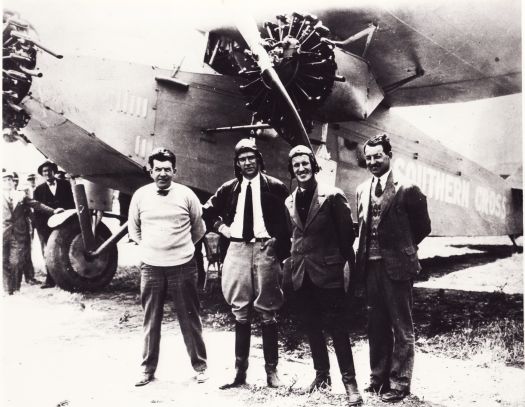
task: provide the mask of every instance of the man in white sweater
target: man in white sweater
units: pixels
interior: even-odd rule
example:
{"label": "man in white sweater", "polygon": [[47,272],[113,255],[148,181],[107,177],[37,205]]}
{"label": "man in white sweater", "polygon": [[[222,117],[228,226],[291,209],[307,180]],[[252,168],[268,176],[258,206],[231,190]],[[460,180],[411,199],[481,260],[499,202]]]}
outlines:
{"label": "man in white sweater", "polygon": [[149,157],[150,174],[154,182],[138,189],[133,196],[130,204],[128,223],[129,235],[139,246],[141,258],[141,301],[144,311],[144,345],[141,377],[135,385],[142,386],[152,381],[158,363],[162,320],[165,298],[169,294],[174,302],[181,330],[192,365],[197,374],[196,379],[200,384],[207,379],[206,372],[207,367],[205,346],[202,336],[202,326],[199,313],[200,308],[197,290],[197,267],[193,257],[195,249],[194,244],[202,238],[205,232],[200,203],[195,193],[185,186],[172,181],[176,168],[176,159],[174,153],[164,148],[156,148]]}

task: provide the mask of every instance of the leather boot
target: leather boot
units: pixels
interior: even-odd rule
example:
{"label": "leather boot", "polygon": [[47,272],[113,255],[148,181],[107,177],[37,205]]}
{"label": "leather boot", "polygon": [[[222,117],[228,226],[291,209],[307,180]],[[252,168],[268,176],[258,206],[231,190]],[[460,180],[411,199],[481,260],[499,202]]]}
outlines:
{"label": "leather boot", "polygon": [[237,387],[246,384],[247,369],[249,364],[248,360],[250,348],[251,332],[251,323],[242,323],[236,322],[235,329],[235,366],[236,374],[233,382],[219,387],[222,389],[227,389]]}
{"label": "leather boot", "polygon": [[355,377],[355,368],[349,335],[346,329],[337,328],[332,330],[333,343],[340,370],[342,379],[348,398],[348,406],[359,406],[363,401],[358,389]]}
{"label": "leather boot", "polygon": [[345,390],[347,394],[348,398],[348,406],[357,406],[362,404],[363,400],[360,393],[359,392],[357,384],[355,379],[350,380],[348,383],[345,383],[343,378]]}
{"label": "leather boot", "polygon": [[331,389],[331,379],[330,375],[329,370],[316,370],[316,375],[314,379],[309,388],[309,393],[323,389],[327,389],[327,390]]}
{"label": "leather boot", "polygon": [[263,350],[265,362],[265,368],[267,376],[267,385],[274,388],[282,385],[277,373],[278,355],[278,333],[277,324],[273,323],[274,324],[262,325]]}
{"label": "leather boot", "polygon": [[307,334],[311,352],[314,367],[316,374],[315,378],[309,388],[309,393],[323,389],[331,390],[330,366],[328,352],[326,344],[326,340],[321,327],[318,321],[311,321],[307,327]]}

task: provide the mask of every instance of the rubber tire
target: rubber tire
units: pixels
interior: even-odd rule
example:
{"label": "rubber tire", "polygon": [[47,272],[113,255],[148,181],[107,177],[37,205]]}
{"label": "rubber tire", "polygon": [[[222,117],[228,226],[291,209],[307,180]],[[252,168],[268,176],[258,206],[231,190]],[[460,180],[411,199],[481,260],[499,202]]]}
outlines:
{"label": "rubber tire", "polygon": [[[72,292],[95,291],[99,290],[108,285],[114,276],[118,265],[118,250],[116,245],[112,245],[93,262],[87,262],[80,253],[83,252],[83,244],[80,227],[77,219],[73,218],[55,229],[51,234],[47,243],[45,255],[47,268],[56,283],[60,288]],[[98,246],[110,236],[111,232],[104,223],[100,223],[96,232],[96,241]],[[92,277],[87,277],[80,274],[76,271],[74,266],[79,261],[88,265],[98,273]],[[72,253],[73,249],[77,256],[82,256],[82,258],[75,259]]]}

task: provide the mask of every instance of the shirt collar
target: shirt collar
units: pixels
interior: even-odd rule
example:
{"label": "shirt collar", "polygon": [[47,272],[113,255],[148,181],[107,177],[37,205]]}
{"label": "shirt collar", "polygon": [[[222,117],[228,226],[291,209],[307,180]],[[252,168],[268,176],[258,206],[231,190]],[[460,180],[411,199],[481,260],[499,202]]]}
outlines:
{"label": "shirt collar", "polygon": [[252,186],[252,188],[258,188],[260,185],[260,173],[257,173],[257,174],[254,178],[250,180],[244,177],[242,179],[242,185],[246,187],[248,184],[248,182],[250,182]]}
{"label": "shirt collar", "polygon": [[54,178],[53,183],[50,183],[50,182],[46,180],[46,182],[48,185],[49,186],[55,186],[57,184],[57,180],[55,179]]}
{"label": "shirt collar", "polygon": [[297,187],[299,193],[302,193],[308,191],[313,192],[317,186],[317,181],[310,187],[312,188],[304,188],[300,186]]}
{"label": "shirt collar", "polygon": [[378,177],[374,176],[373,185],[377,184],[377,180],[379,179],[383,188],[386,186],[386,183],[391,172],[391,170],[390,168],[387,172],[380,177]]}

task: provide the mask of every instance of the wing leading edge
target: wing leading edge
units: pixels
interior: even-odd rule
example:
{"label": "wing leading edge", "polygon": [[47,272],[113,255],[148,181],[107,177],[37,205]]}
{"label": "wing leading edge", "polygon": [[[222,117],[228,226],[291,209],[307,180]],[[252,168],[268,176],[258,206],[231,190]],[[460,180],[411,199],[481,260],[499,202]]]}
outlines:
{"label": "wing leading edge", "polygon": [[[344,40],[364,30],[372,24],[378,26],[372,37],[365,56],[380,87],[386,91],[384,102],[387,106],[404,106],[462,102],[517,93],[521,92],[521,5],[519,0],[485,0],[474,2],[470,0],[421,2],[405,1],[392,3],[376,0],[357,2],[348,7],[348,2],[330,1],[327,6],[307,8],[299,3],[294,11],[293,6],[287,3],[285,11],[282,6],[271,2],[263,8],[253,9],[261,29],[264,21],[275,21],[275,16],[290,11],[308,12],[316,15],[331,32],[335,40]],[[238,38],[234,25],[227,18],[223,21],[215,20],[203,25],[204,29]],[[362,57],[367,37],[343,47]],[[400,87],[395,86],[420,72],[425,73]]]}

